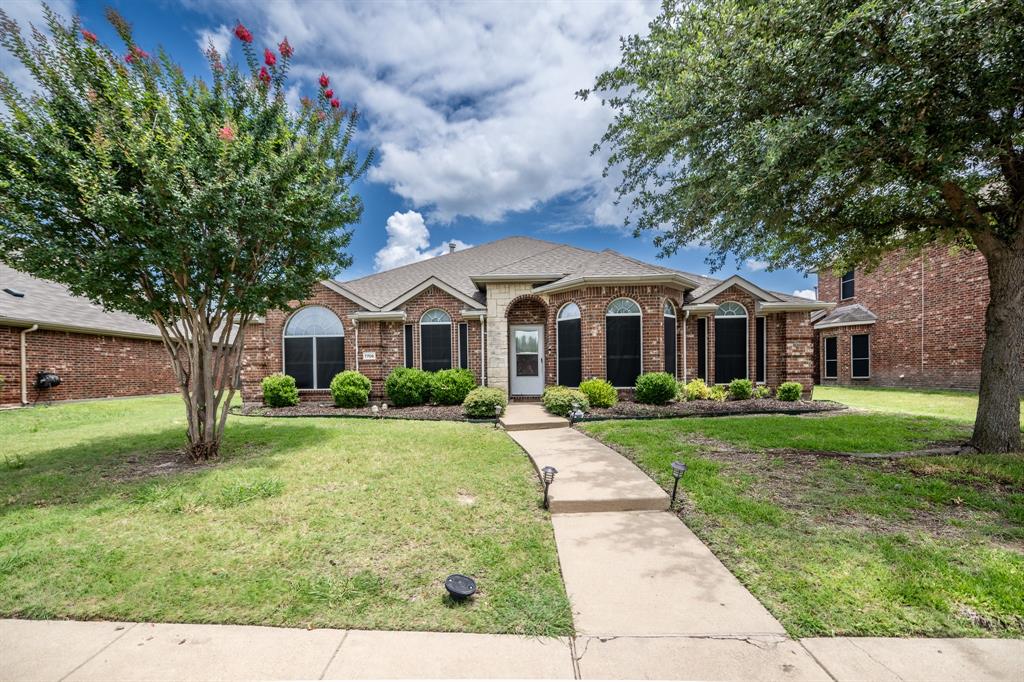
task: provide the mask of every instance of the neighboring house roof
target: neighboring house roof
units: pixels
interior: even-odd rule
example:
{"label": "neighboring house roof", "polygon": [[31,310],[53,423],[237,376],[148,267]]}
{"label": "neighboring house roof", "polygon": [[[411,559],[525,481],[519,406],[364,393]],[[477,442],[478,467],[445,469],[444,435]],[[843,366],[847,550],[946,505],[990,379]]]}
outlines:
{"label": "neighboring house roof", "polygon": [[814,329],[872,324],[877,320],[877,316],[861,304],[851,304],[841,307],[837,307],[820,319],[814,325]]}
{"label": "neighboring house roof", "polygon": [[[0,263],[0,323],[16,324],[20,326],[36,324],[43,328],[90,333],[160,339],[160,333],[156,326],[127,313],[107,310],[83,297],[72,295],[64,285],[37,278]],[[7,293],[8,289],[24,296],[18,296]]]}

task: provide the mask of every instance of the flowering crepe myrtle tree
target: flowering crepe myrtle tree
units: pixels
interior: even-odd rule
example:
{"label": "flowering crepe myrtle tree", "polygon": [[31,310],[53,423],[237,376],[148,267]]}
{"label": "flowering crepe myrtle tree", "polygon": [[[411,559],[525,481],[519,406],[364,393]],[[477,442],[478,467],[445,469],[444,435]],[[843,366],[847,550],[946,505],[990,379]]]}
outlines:
{"label": "flowering crepe myrtle tree", "polygon": [[245,56],[245,65],[225,63],[212,47],[208,52],[213,82],[188,78],[163,50],[152,56],[136,44],[129,24],[112,9],[106,15],[125,46],[122,52],[105,46],[76,19],[67,25],[46,8],[49,37],[36,30],[27,40],[12,19],[0,9],[0,44],[22,63],[39,87],[34,95],[17,91],[7,74],[0,74],[0,181],[0,247],[3,259],[15,268],[61,283],[109,309],[124,311],[153,321],[160,332],[187,407],[188,455],[198,461],[218,455],[228,408],[240,379],[241,355],[248,323],[256,316],[307,297],[314,283],[349,265],[350,226],[359,220],[363,205],[350,187],[367,169],[373,153],[362,158],[350,148],[358,117],[356,109],[346,112],[322,75],[316,99],[303,99],[299,112],[289,111],[283,94],[293,49],[287,40],[263,51],[261,63],[250,32],[240,24],[235,31]]}
{"label": "flowering crepe myrtle tree", "polygon": [[711,247],[713,263],[720,266],[727,254],[764,260],[774,267],[849,269],[856,265],[876,266],[886,253],[906,248],[910,255],[933,243],[978,250],[987,259],[990,299],[986,314],[979,404],[972,445],[982,452],[1015,451],[1021,447],[1019,394],[1024,386],[1024,4],[1019,0],[890,0],[831,2],[803,0],[692,2],[667,0],[647,35],[624,39],[620,64],[598,76],[593,92],[601,92],[616,115],[600,142],[610,150],[609,168],[622,168],[620,196],[630,202],[637,232],[651,230],[664,255],[696,241]]}

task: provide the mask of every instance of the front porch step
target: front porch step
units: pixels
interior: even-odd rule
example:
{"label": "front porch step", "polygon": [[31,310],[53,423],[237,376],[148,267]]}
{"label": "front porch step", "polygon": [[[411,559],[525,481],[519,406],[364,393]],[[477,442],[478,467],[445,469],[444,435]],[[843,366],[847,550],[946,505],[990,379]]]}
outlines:
{"label": "front porch step", "polygon": [[532,430],[568,427],[568,420],[547,413],[540,404],[530,403],[513,403],[508,405],[503,416],[499,420],[503,428],[507,431],[527,431]]}

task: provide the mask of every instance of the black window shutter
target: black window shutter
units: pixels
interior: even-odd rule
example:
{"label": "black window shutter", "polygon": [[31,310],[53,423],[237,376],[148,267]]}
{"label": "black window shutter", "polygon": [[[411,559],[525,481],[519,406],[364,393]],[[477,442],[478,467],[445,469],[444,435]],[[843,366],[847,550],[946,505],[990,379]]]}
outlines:
{"label": "black window shutter", "polygon": [[826,378],[836,378],[838,367],[838,356],[837,358],[838,342],[837,337],[828,337],[824,339],[824,354],[825,358],[824,367],[824,374]]}
{"label": "black window shutter", "polygon": [[468,329],[468,323],[459,323],[459,367],[462,369],[468,369],[468,356],[469,352]]}
{"label": "black window shutter", "polygon": [[675,376],[676,374],[676,317],[664,317],[664,356],[665,372]]}
{"label": "black window shutter", "polygon": [[322,389],[328,389],[334,376],[345,370],[344,357],[344,337],[321,337],[316,339],[317,388]]}
{"label": "black window shutter", "polygon": [[765,382],[766,370],[766,361],[767,355],[766,350],[765,317],[756,317],[756,341],[757,355],[755,363],[756,365],[756,381],[761,382]]}
{"label": "black window shutter", "polygon": [[404,326],[405,363],[405,367],[410,368],[414,367],[413,338],[413,325],[408,324]]}
{"label": "black window shutter", "polygon": [[869,375],[869,335],[852,335],[852,341],[851,368],[852,372],[851,376],[855,378],[867,378]]}
{"label": "black window shutter", "polygon": [[558,381],[561,385],[573,387],[578,386],[582,379],[581,362],[581,319],[575,319],[559,320],[557,324],[558,342]]}
{"label": "black window shutter", "polygon": [[295,379],[297,387],[301,389],[309,389],[314,388],[313,338],[285,338],[284,346],[285,362],[285,373]]}
{"label": "black window shutter", "polygon": [[606,367],[607,379],[614,387],[633,387],[641,371],[641,316],[607,316],[606,321]]}
{"label": "black window shutter", "polygon": [[737,378],[747,378],[747,353],[746,318],[715,318],[715,383],[726,384]]}
{"label": "black window shutter", "polygon": [[422,369],[429,371],[435,371],[452,368],[451,324],[431,324],[429,325],[421,325],[420,329],[421,341],[421,355]]}
{"label": "black window shutter", "polygon": [[707,318],[702,317],[697,319],[697,377],[707,381],[708,376],[707,371]]}

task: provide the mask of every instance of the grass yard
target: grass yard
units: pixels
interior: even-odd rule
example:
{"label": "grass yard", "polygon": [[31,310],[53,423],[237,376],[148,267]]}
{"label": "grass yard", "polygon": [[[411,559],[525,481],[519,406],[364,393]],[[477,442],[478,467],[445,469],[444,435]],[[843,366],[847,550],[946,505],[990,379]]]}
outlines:
{"label": "grass yard", "polygon": [[[178,398],[146,398],[85,403],[0,412],[0,615],[7,617],[97,619],[564,635],[573,631],[570,610],[560,575],[551,526],[539,504],[540,489],[527,457],[502,433],[474,424],[359,420],[230,418],[224,454],[216,464],[198,468],[183,466],[177,454],[184,437],[184,410]],[[471,604],[455,605],[442,598],[444,578],[454,571],[476,576],[481,590]]]}
{"label": "grass yard", "polygon": [[1024,455],[992,455],[889,459],[850,459],[814,454],[808,451],[894,452],[969,436],[966,424],[936,418],[874,414],[811,417],[780,416],[586,423],[581,428],[625,453],[667,490],[671,490],[670,462],[681,457],[689,466],[681,485],[686,497],[683,519],[795,636],[983,636],[1016,637],[1024,636]]}
{"label": "grass yard", "polygon": [[[842,403],[854,408],[885,412],[935,417],[973,424],[976,416],[978,401],[977,393],[946,390],[908,390],[904,389],[827,386],[814,386],[814,399],[831,400]],[[1024,399],[1022,399],[1021,424],[1024,429]]]}

